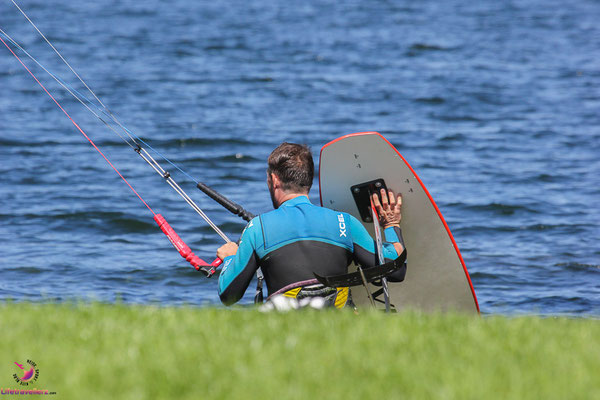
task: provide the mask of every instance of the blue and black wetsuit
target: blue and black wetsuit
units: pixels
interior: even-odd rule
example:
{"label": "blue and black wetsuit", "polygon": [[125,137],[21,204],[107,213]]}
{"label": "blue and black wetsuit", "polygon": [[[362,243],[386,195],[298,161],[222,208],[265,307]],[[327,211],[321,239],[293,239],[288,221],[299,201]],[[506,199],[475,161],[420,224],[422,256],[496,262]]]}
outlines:
{"label": "blue and black wetsuit", "polygon": [[[368,268],[377,264],[374,241],[360,222],[349,214],[313,205],[306,196],[300,196],[284,202],[278,209],[266,213],[252,219],[243,231],[236,255],[225,257],[218,284],[219,295],[222,302],[228,305],[239,301],[245,292],[259,266],[262,268],[269,295],[288,285],[298,282],[314,279],[313,271],[322,276],[345,274],[352,260]],[[392,243],[383,243],[383,251],[386,262],[396,259],[398,255]],[[398,238],[392,227],[385,230],[386,240],[396,242]]]}

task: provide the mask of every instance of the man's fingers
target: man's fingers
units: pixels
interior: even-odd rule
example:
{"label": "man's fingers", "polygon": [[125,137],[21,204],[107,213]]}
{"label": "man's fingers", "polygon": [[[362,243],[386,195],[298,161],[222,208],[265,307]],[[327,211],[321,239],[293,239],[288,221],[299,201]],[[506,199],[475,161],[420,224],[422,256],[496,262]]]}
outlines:
{"label": "man's fingers", "polygon": [[223,260],[227,257],[233,255],[237,253],[238,248],[237,244],[233,243],[232,241],[221,246],[217,251],[217,257]]}
{"label": "man's fingers", "polygon": [[388,193],[390,207],[393,208],[396,203],[396,201],[394,193],[392,190],[389,190]]}
{"label": "man's fingers", "polygon": [[388,199],[387,195],[386,190],[382,188],[380,192],[381,194],[383,208],[386,209],[388,208]]}
{"label": "man's fingers", "polygon": [[381,210],[381,205],[378,197],[377,194],[372,194],[371,198],[372,198],[373,203],[375,207],[378,212]]}

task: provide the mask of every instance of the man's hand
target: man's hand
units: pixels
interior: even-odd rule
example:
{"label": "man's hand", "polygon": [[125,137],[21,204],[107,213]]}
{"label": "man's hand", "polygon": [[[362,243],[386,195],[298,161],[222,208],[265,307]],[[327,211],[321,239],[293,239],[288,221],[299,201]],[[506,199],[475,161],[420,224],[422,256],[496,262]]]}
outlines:
{"label": "man's hand", "polygon": [[375,192],[372,196],[373,204],[374,204],[380,220],[380,224],[385,228],[396,226],[399,226],[401,218],[402,195],[398,194],[397,199],[392,190],[388,190],[387,194],[384,188],[380,190],[381,199],[381,204],[379,198]]}
{"label": "man's hand", "polygon": [[223,260],[227,257],[236,254],[238,249],[238,245],[236,243],[232,242],[228,242],[219,248],[216,253],[217,257]]}

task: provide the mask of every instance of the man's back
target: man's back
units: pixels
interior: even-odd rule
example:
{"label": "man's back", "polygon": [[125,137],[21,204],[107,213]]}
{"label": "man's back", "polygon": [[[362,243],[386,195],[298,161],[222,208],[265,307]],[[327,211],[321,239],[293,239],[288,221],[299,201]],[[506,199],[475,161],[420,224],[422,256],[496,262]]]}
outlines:
{"label": "man's back", "polygon": [[[259,265],[263,271],[269,295],[286,286],[314,279],[313,272],[323,276],[343,274],[352,260],[356,259],[363,265],[376,265],[374,242],[359,221],[348,214],[312,205],[307,196],[299,196],[285,202],[277,209],[255,218],[250,222],[243,233],[237,254],[226,258],[219,282],[219,295],[225,303],[235,302],[242,296]],[[386,259],[394,259],[397,255],[392,244],[386,244],[384,251]]]}
{"label": "man's back", "polygon": [[314,279],[313,271],[323,276],[341,274],[345,273],[352,257],[353,245],[347,224],[349,219],[347,214],[312,205],[306,196],[300,196],[286,202],[277,209],[260,216],[264,244],[256,248],[270,294],[289,284],[307,280]]}

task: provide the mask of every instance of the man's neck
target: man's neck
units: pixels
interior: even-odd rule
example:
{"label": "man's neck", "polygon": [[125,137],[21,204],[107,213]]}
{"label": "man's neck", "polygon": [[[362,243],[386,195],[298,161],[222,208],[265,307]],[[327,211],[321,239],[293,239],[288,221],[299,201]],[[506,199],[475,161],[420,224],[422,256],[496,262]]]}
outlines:
{"label": "man's neck", "polygon": [[302,196],[304,196],[308,198],[308,194],[304,193],[284,193],[278,200],[279,206],[280,206],[285,202],[292,199]]}

